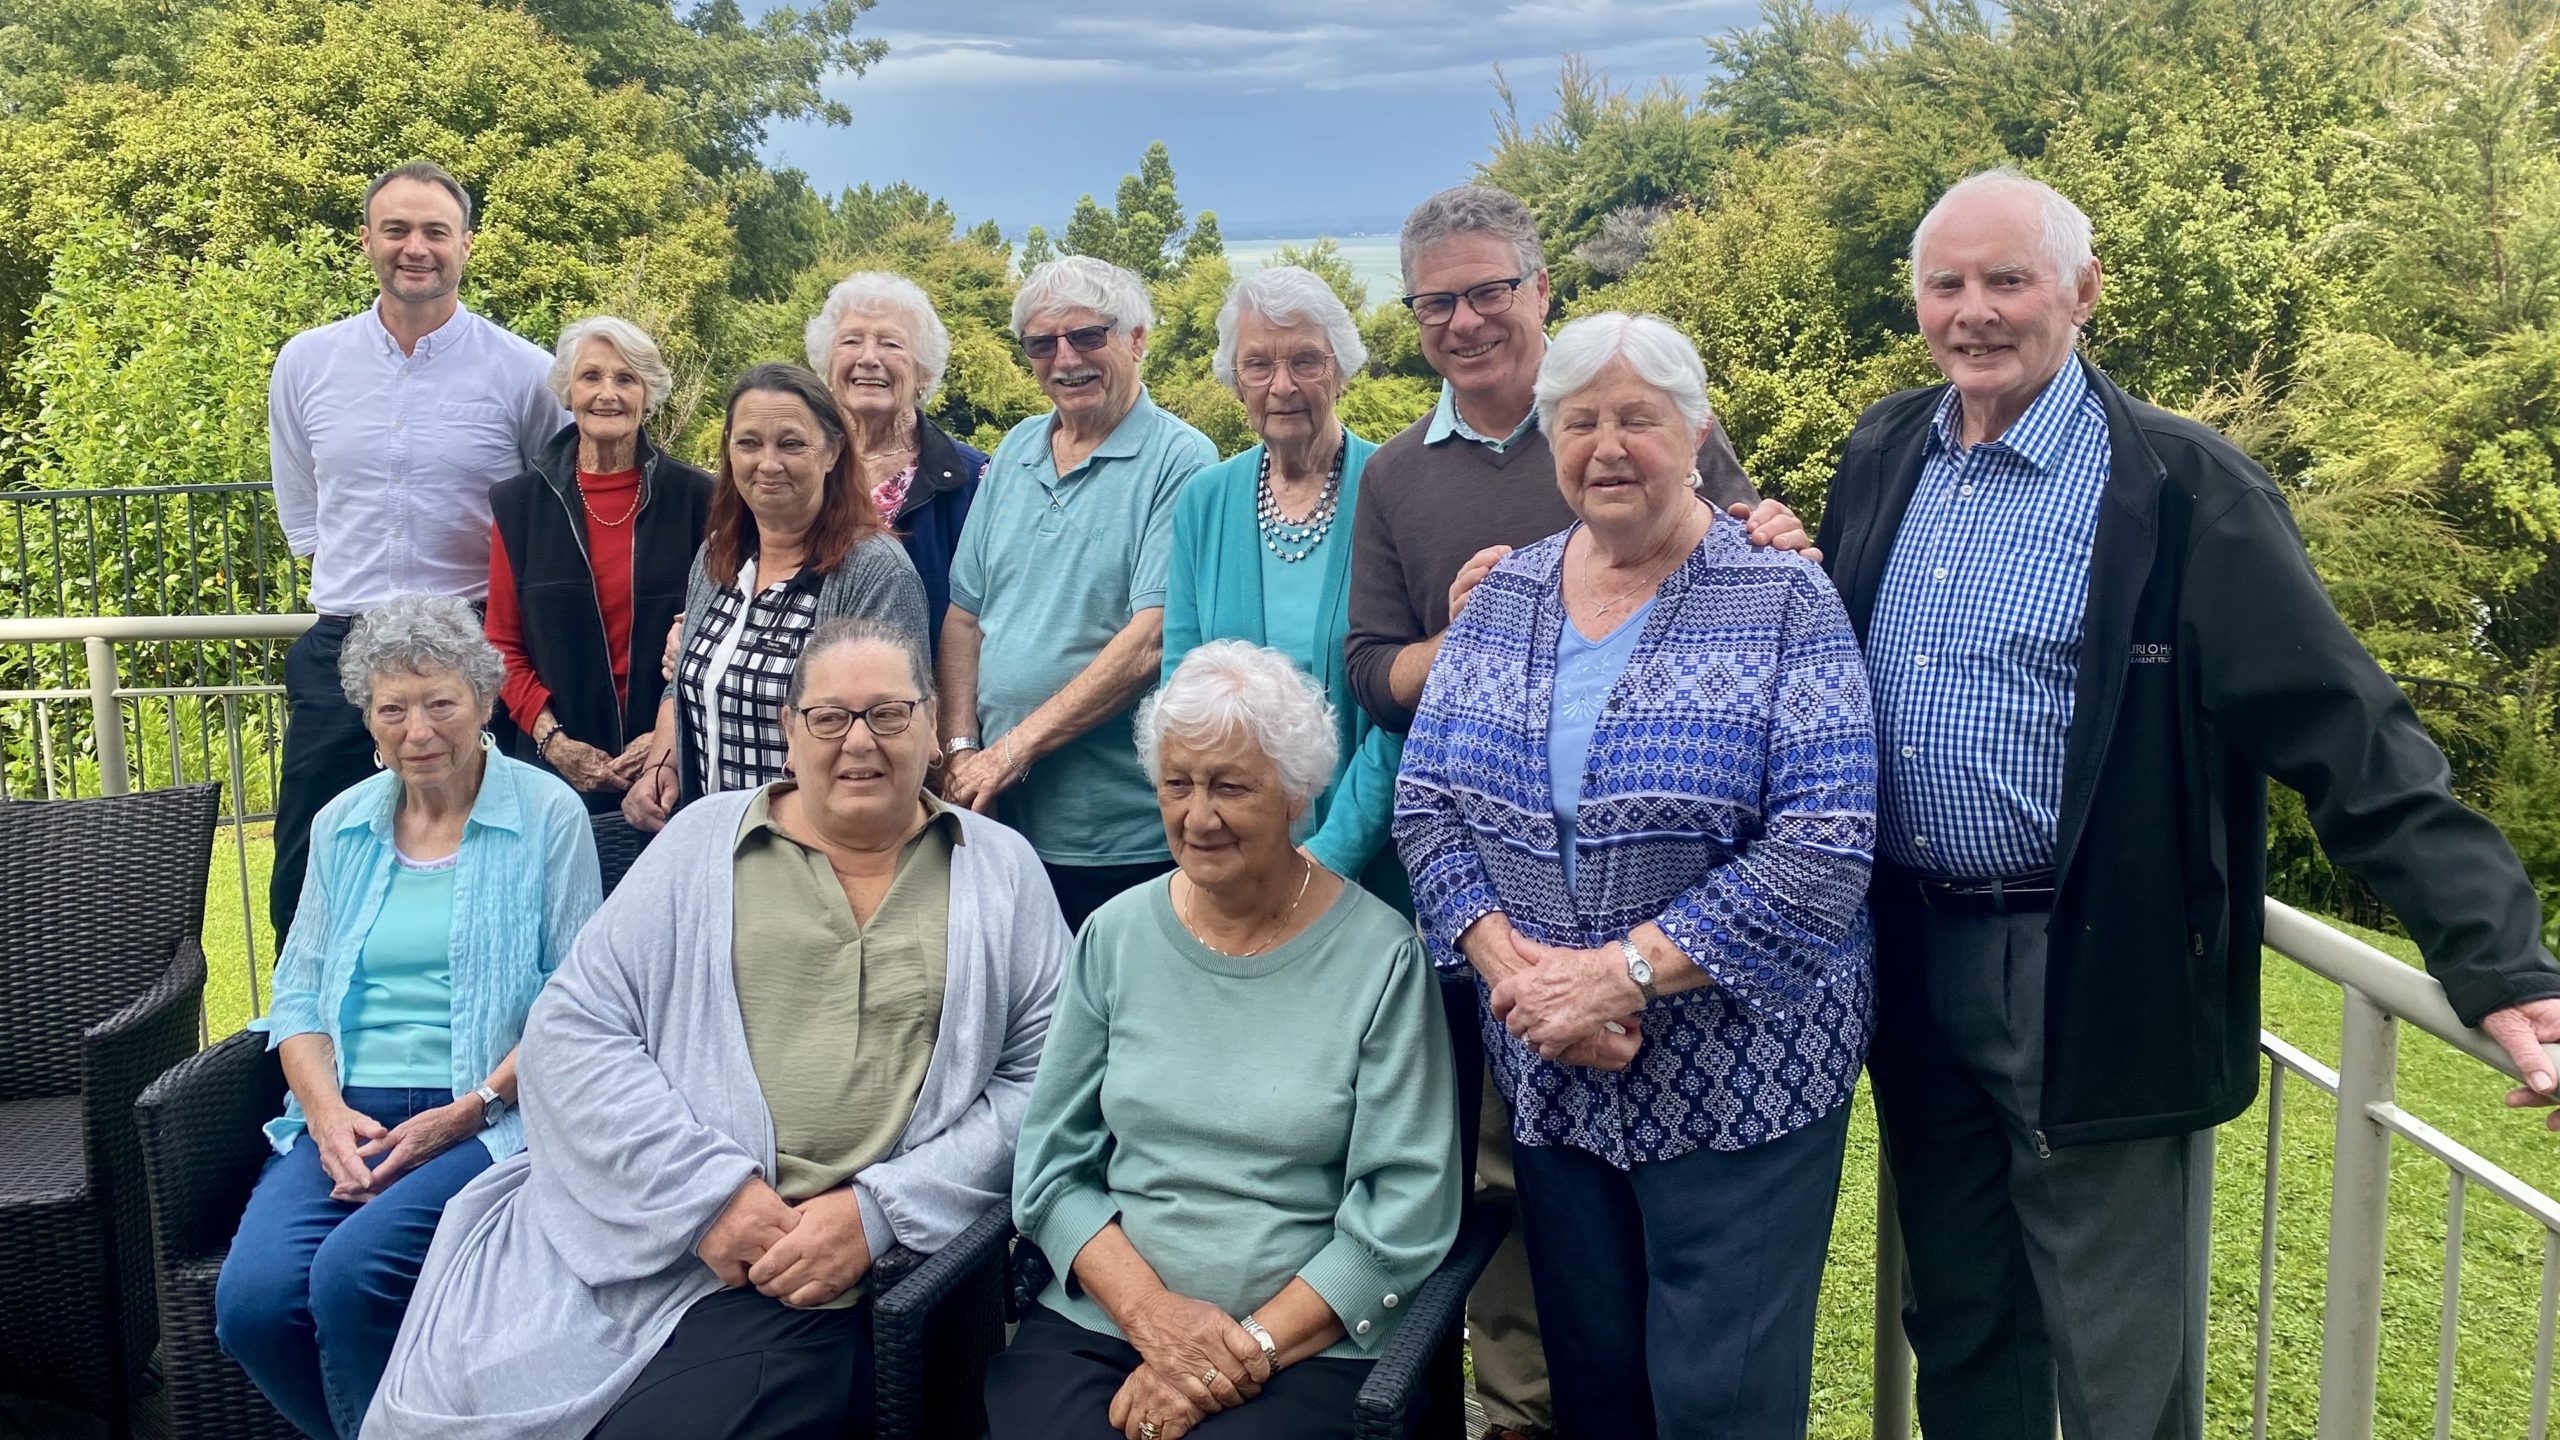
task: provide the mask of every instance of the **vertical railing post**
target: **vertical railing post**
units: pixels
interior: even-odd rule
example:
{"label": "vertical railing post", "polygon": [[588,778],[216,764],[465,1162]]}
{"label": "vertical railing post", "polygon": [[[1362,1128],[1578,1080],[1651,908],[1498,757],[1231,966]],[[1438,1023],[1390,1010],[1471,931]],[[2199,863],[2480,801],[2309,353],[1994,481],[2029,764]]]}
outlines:
{"label": "vertical railing post", "polygon": [[1880,1154],[1877,1175],[1876,1294],[1874,1316],[1873,1392],[1873,1440],[1909,1440],[1913,1426],[1913,1359],[1902,1324],[1904,1258],[1891,1171]]}
{"label": "vertical railing post", "polygon": [[108,640],[93,636],[85,640],[89,692],[102,792],[110,796],[129,793],[130,779],[118,692],[120,685],[115,648]]}
{"label": "vertical railing post", "polygon": [[2356,989],[2347,988],[2342,1029],[2317,1428],[2318,1440],[2370,1440],[2374,1434],[2391,1139],[2368,1108],[2394,1099],[2397,1027],[2393,1017]]}

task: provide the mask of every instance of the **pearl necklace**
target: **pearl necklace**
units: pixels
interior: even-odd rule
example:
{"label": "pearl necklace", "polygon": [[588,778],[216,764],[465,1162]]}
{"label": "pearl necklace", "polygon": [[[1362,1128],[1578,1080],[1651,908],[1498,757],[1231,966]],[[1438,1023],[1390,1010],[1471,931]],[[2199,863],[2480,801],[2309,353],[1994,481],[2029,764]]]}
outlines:
{"label": "pearl necklace", "polygon": [[1281,562],[1293,564],[1305,560],[1323,542],[1335,518],[1347,449],[1347,433],[1340,439],[1328,475],[1315,507],[1304,520],[1290,521],[1281,510],[1271,482],[1271,453],[1265,445],[1258,470],[1256,524],[1264,544]]}

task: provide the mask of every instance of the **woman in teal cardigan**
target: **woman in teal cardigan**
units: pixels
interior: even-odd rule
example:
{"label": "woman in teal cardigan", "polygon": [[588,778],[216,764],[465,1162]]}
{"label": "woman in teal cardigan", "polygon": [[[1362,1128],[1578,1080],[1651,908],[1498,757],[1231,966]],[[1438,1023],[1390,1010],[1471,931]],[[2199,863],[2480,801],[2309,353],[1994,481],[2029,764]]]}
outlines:
{"label": "woman in teal cardigan", "polygon": [[1377,446],[1342,427],[1334,408],[1348,377],[1366,363],[1367,353],[1347,308],[1321,278],[1302,268],[1274,265],[1235,284],[1217,319],[1216,373],[1241,398],[1260,443],[1197,474],[1177,497],[1161,671],[1167,680],[1190,650],[1210,640],[1238,639],[1279,649],[1322,685],[1331,705],[1340,749],[1331,781],[1308,808],[1303,844],[1316,861],[1411,914],[1410,888],[1389,836],[1402,738],[1375,725],[1351,695],[1344,657],[1354,510],[1362,467]]}

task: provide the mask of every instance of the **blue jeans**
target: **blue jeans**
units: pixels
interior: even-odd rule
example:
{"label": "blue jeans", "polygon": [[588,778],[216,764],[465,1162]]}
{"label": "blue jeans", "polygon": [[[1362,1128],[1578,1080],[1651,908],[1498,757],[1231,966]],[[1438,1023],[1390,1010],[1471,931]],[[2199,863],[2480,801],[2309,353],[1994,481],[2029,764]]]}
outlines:
{"label": "blue jeans", "polygon": [[[379,1196],[361,1205],[335,1201],[314,1140],[304,1133],[286,1154],[269,1159],[253,1192],[216,1285],[216,1338],[286,1419],[315,1440],[353,1440],[379,1383],[438,1220],[447,1201],[493,1161],[486,1147],[470,1136],[393,1181]],[[344,1092],[346,1103],[388,1129],[455,1098],[446,1091],[351,1087]]]}

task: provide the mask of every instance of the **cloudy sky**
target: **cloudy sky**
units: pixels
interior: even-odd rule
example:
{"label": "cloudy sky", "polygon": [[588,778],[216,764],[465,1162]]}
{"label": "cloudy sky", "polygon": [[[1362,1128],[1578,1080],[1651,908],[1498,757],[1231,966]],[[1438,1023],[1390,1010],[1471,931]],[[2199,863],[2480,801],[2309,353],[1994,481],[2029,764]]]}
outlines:
{"label": "cloudy sky", "polygon": [[938,0],[880,0],[865,28],[891,46],[886,61],[834,87],[855,112],[853,127],[780,126],[767,149],[774,160],[803,168],[821,189],[905,179],[951,201],[966,223],[993,216],[1010,232],[1035,222],[1057,229],[1080,194],[1091,191],[1105,203],[1152,139],[1169,143],[1185,208],[1216,210],[1229,235],[1389,227],[1424,193],[1465,178],[1493,141],[1494,65],[1508,75],[1526,116],[1547,110],[1560,55],[1576,51],[1624,82],[1668,75],[1693,86],[1708,69],[1703,36],[1752,22],[1758,0]]}

